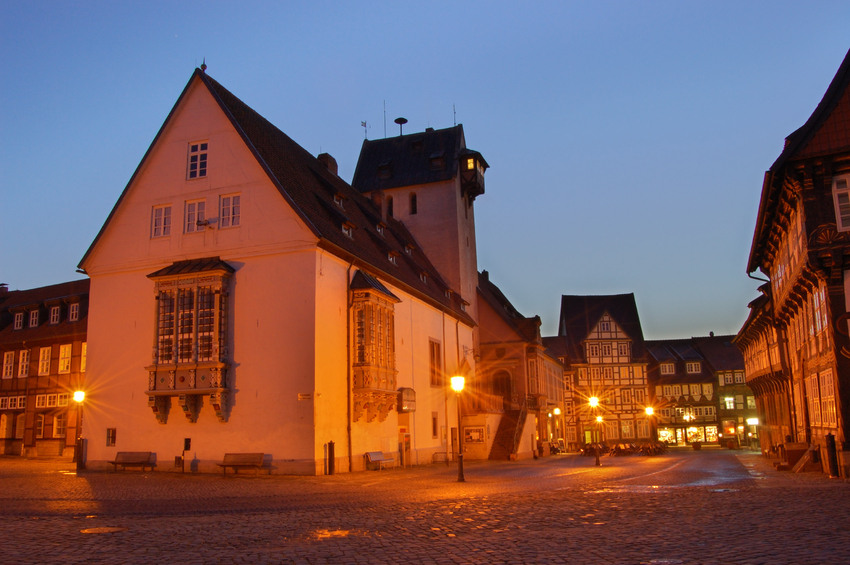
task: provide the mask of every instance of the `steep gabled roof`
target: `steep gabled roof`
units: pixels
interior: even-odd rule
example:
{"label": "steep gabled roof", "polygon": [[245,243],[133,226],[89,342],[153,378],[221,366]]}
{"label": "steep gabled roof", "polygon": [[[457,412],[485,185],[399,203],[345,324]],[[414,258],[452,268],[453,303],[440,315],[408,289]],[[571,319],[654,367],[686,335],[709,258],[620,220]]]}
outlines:
{"label": "steep gabled roof", "polygon": [[567,338],[567,351],[571,359],[578,360],[585,358],[583,343],[607,311],[608,313],[632,341],[632,357],[636,360],[644,360],[646,355],[642,330],[633,293],[613,295],[562,295],[562,301],[558,335]]}
{"label": "steep gabled roof", "polygon": [[375,140],[364,140],[352,182],[352,186],[362,193],[405,186],[421,185],[449,180],[459,173],[458,160],[463,155],[477,155],[486,168],[487,166],[480,154],[466,148],[462,124],[449,128],[437,130],[430,128],[423,132]]}
{"label": "steep gabled roof", "polygon": [[540,316],[526,317],[519,312],[496,285],[490,281],[489,274],[486,270],[479,273],[478,278],[478,291],[479,295],[505,323],[515,331],[519,337],[530,342],[535,342],[539,339]]}
{"label": "steep gabled roof", "polygon": [[[461,298],[449,289],[440,274],[423,253],[410,232],[399,222],[390,218],[382,220],[378,211],[369,199],[363,196],[280,130],[200,69],[196,69],[94,241],[80,262],[82,266],[102,235],[154,147],[194,82],[200,81],[208,90],[281,195],[319,240],[319,246],[376,274],[382,276],[469,324],[475,323],[464,311]],[[343,225],[351,235],[344,234]]]}
{"label": "steep gabled roof", "polygon": [[[657,365],[664,363],[673,363],[675,367],[674,374],[661,374],[650,369],[649,377],[654,383],[673,384],[682,383],[713,382],[714,378],[710,367],[706,365],[706,358],[695,348],[693,339],[686,339],[648,340],[645,342],[646,350]],[[700,362],[700,373],[687,373],[687,362]]]}
{"label": "steep gabled roof", "polygon": [[763,245],[772,224],[782,187],[785,166],[790,162],[801,159],[850,151],[850,50],[847,51],[843,61],[820,102],[805,124],[787,137],[783,151],[765,174],[755,229],[747,269],[749,273],[756,271],[763,261]]}
{"label": "steep gabled roof", "polygon": [[701,353],[714,371],[744,370],[744,359],[742,353],[734,344],[735,335],[715,335],[713,336],[691,338],[694,344]]}

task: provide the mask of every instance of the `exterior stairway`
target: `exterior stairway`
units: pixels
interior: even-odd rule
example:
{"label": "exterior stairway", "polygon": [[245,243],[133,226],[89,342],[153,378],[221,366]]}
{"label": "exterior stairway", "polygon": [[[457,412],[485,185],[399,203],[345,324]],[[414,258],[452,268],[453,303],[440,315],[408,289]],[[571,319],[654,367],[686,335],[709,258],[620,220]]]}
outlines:
{"label": "exterior stairway", "polygon": [[512,458],[511,456],[516,454],[518,437],[517,428],[520,421],[525,419],[525,410],[506,410],[502,416],[494,440],[489,456],[489,460],[508,460]]}

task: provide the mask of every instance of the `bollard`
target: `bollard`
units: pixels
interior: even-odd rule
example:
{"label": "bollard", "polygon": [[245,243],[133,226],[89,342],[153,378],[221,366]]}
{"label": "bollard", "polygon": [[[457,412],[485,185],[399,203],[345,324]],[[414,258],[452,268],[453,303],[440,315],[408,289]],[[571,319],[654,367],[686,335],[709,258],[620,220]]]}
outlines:
{"label": "bollard", "polygon": [[828,469],[830,478],[838,478],[839,474],[838,467],[837,454],[835,437],[832,433],[826,434],[826,445],[828,460]]}
{"label": "bollard", "polygon": [[329,441],[327,445],[328,466],[327,467],[328,471],[328,475],[335,475],[335,444],[333,441]]}

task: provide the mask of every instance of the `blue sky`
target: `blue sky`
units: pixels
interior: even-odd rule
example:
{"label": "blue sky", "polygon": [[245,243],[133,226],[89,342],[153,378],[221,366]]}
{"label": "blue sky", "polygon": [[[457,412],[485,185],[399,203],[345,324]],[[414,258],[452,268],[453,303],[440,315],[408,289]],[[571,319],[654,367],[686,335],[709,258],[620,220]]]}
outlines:
{"label": "blue sky", "polygon": [[351,181],[367,121],[369,139],[384,137],[384,107],[389,135],[397,134],[396,116],[407,117],[406,133],[463,123],[468,143],[489,161],[485,194],[476,201],[479,265],[525,315],[541,315],[544,333],[555,333],[561,294],[635,293],[645,336],[652,339],[738,332],[759,284],[745,274],[763,175],[780,153],[785,136],[802,125],[817,105],[849,47],[850,2],[629,1],[559,2],[239,2],[18,2],[0,0],[0,189],[4,205],[0,233],[1,281],[20,290],[75,279],[77,266],[195,68],[206,58],[208,73],[312,153],[329,152],[338,160],[342,178]]}

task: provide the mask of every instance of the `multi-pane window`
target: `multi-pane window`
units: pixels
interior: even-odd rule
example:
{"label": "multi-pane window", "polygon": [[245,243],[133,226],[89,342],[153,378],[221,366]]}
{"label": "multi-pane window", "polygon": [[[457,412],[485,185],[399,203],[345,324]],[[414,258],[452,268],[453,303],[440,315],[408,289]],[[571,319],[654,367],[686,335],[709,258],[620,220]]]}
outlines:
{"label": "multi-pane window", "polygon": [[38,375],[41,376],[49,375],[50,371],[51,351],[52,347],[41,347],[39,353]]}
{"label": "multi-pane window", "polygon": [[219,225],[223,228],[239,226],[241,222],[241,195],[228,195],[220,198],[220,216]]}
{"label": "multi-pane window", "polygon": [[79,372],[86,372],[87,348],[87,342],[83,342],[81,346],[81,350],[80,367]]}
{"label": "multi-pane window", "polygon": [[217,308],[217,300],[221,295],[209,286],[191,286],[193,287],[164,290],[160,291],[158,298],[157,341],[157,363],[184,363],[213,360],[215,356],[216,316],[217,311],[221,314],[221,308]]}
{"label": "multi-pane window", "polygon": [[660,373],[663,375],[667,375],[674,374],[675,370],[674,365],[673,363],[662,363],[660,366]]}
{"label": "multi-pane window", "polygon": [[185,210],[184,214],[185,218],[185,222],[184,233],[190,233],[197,232],[203,230],[204,223],[206,219],[205,214],[205,200],[201,200],[197,201],[185,202]]}
{"label": "multi-pane window", "polygon": [[49,317],[49,323],[53,325],[60,323],[60,306],[54,306],[50,308]]}
{"label": "multi-pane window", "polygon": [[4,352],[3,361],[2,378],[7,379],[14,377],[14,351]]}
{"label": "multi-pane window", "polygon": [[58,414],[54,417],[53,438],[64,438],[66,435],[66,414]]}
{"label": "multi-pane window", "polygon": [[189,144],[188,168],[187,175],[188,179],[202,178],[206,176],[207,172],[208,150],[208,142],[195,142]]}
{"label": "multi-pane window", "polygon": [[612,347],[610,343],[606,343],[602,344],[602,355],[605,356],[610,356],[612,353]]}
{"label": "multi-pane window", "polygon": [[155,206],[152,211],[151,232],[151,237],[160,237],[169,236],[171,232],[171,206]]}
{"label": "multi-pane window", "polygon": [[691,374],[698,373],[701,371],[701,366],[700,362],[687,362],[686,365],[686,369],[687,373]]}
{"label": "multi-pane window", "polygon": [[59,393],[57,396],[57,406],[61,407],[68,406],[70,397],[69,393]]}
{"label": "multi-pane window", "polygon": [[734,410],[735,408],[735,398],[733,397],[724,397],[724,406],[726,410]]}
{"label": "multi-pane window", "polygon": [[36,414],[34,423],[35,433],[35,438],[43,438],[44,422],[44,414]]}
{"label": "multi-pane window", "polygon": [[72,348],[72,344],[65,344],[60,346],[59,357],[59,362],[58,373],[63,374],[70,373],[71,364]]}
{"label": "multi-pane window", "polygon": [[443,386],[442,371],[441,343],[430,339],[429,344],[429,366],[430,382],[431,386]]}
{"label": "multi-pane window", "polygon": [[29,327],[32,328],[37,327],[39,323],[39,312],[37,309],[35,310],[30,311],[29,320]]}
{"label": "multi-pane window", "polygon": [[72,322],[79,320],[80,307],[79,303],[73,303],[69,305],[69,313],[68,320]]}
{"label": "multi-pane window", "polygon": [[18,330],[23,329],[24,319],[24,312],[19,312],[14,314],[14,318],[13,329]]}
{"label": "multi-pane window", "polygon": [[713,387],[711,383],[704,383],[702,386],[702,394],[706,396],[706,397],[710,399],[712,397],[713,393]]}
{"label": "multi-pane window", "polygon": [[700,384],[691,384],[690,387],[690,392],[691,396],[697,397],[700,396],[701,388]]}
{"label": "multi-pane window", "polygon": [[27,377],[29,374],[29,366],[30,352],[27,348],[26,350],[20,350],[19,356],[18,377]]}
{"label": "multi-pane window", "polygon": [[833,378],[833,374],[832,370],[827,370],[820,373],[820,387],[823,425],[836,425],[836,410]]}
{"label": "multi-pane window", "polygon": [[622,357],[626,357],[629,356],[629,344],[627,343],[619,343],[618,346],[618,355]]}
{"label": "multi-pane window", "polygon": [[835,211],[836,223],[839,231],[845,231],[850,230],[850,178],[844,177],[840,177],[833,180],[833,192]]}

